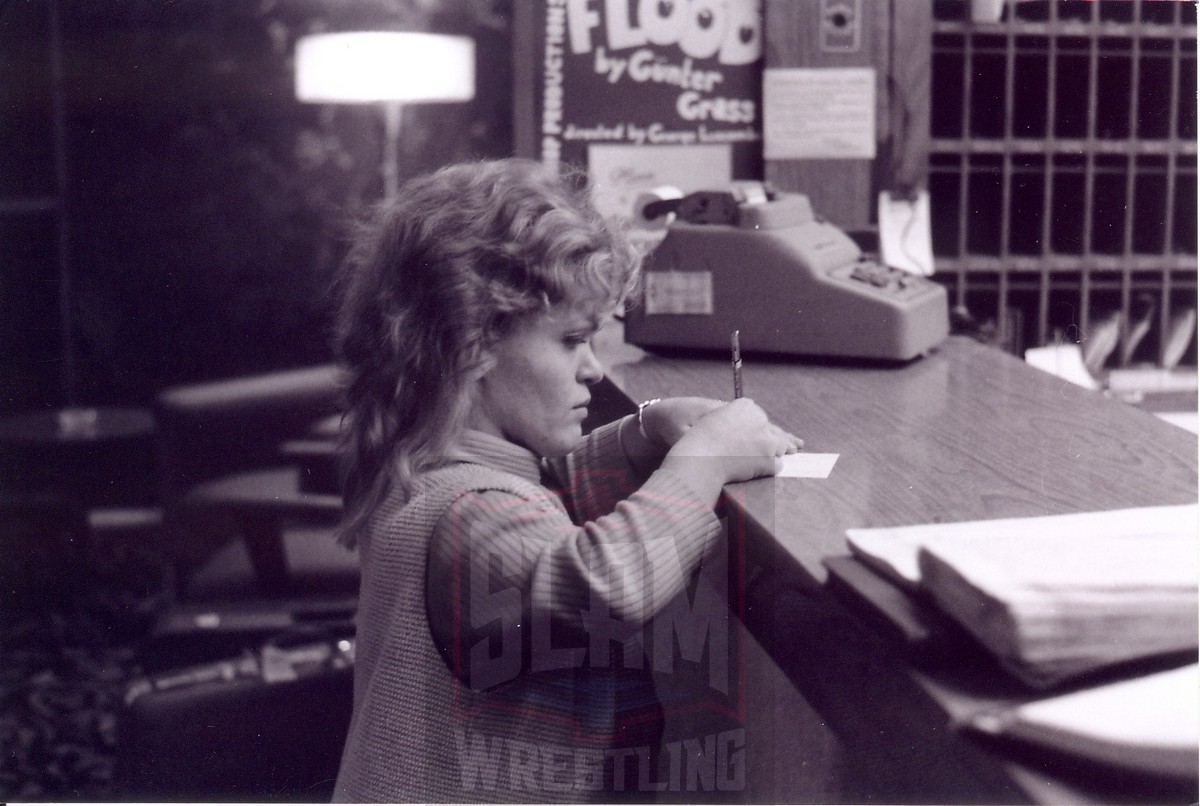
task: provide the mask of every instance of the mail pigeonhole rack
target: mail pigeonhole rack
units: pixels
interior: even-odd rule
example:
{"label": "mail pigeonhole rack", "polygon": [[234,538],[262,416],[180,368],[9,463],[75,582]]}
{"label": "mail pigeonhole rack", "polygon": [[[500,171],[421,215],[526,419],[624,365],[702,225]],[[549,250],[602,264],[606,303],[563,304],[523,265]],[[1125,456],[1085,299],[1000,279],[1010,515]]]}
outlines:
{"label": "mail pigeonhole rack", "polygon": [[1134,366],[1196,366],[1197,245],[1196,4],[1174,0],[1025,1],[1004,3],[998,20],[979,21],[967,0],[940,0],[933,4],[930,183],[932,234],[938,280],[947,285],[956,312],[1010,351],[1067,341],[1078,342],[1091,363],[1108,368]]}

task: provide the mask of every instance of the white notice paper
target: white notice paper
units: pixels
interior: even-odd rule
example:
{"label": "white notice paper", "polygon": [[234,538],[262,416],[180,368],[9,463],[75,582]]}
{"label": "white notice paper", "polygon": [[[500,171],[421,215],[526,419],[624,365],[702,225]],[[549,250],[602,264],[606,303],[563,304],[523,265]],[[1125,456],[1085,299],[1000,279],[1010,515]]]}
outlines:
{"label": "white notice paper", "polygon": [[828,478],[839,456],[835,453],[808,453],[802,451],[798,453],[785,455],[783,459],[783,467],[776,477],[789,478]]}
{"label": "white notice paper", "polygon": [[764,155],[766,159],[806,159],[810,158],[873,159],[876,154],[875,114],[876,110],[876,74],[874,68],[775,68],[765,70],[763,88],[764,118]]}

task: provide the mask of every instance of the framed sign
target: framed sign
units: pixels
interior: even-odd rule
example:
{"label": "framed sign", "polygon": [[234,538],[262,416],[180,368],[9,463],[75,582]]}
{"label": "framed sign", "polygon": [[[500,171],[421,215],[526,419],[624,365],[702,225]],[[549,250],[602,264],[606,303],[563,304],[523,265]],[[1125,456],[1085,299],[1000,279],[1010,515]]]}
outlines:
{"label": "framed sign", "polygon": [[552,165],[571,164],[586,168],[590,145],[648,146],[729,146],[734,178],[760,179],[762,170],[762,82],[763,20],[761,0],[532,0],[514,5],[515,138],[517,153]]}

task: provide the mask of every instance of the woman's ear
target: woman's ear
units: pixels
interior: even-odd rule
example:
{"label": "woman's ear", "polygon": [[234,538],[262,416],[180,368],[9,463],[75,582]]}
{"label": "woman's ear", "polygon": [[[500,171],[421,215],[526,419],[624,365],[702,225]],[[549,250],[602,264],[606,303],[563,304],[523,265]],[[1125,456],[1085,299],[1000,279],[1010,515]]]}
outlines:
{"label": "woman's ear", "polygon": [[478,360],[468,373],[468,378],[471,383],[483,380],[496,366],[497,360],[493,352],[488,349],[482,350]]}

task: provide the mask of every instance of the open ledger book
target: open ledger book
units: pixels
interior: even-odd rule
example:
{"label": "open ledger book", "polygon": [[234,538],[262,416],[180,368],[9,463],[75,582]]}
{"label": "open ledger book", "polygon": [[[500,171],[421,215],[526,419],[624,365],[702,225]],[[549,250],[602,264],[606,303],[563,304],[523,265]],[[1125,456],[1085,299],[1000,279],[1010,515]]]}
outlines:
{"label": "open ledger book", "polygon": [[935,605],[991,651],[1000,662],[1028,684],[1041,688],[1083,673],[1125,661],[1197,648],[1200,553],[1197,504],[1062,515],[884,528],[846,530],[851,551],[856,557],[904,586],[927,595]]}

